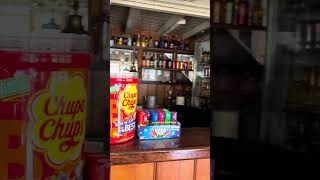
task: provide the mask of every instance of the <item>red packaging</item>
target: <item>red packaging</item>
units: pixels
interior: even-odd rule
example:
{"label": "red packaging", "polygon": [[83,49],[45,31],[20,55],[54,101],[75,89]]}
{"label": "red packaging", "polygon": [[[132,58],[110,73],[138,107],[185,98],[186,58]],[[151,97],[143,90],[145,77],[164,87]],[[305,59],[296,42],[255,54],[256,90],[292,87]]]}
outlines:
{"label": "red packaging", "polygon": [[110,144],[115,144],[119,143],[126,142],[134,138],[135,134],[135,122],[136,114],[137,98],[137,94],[138,78],[125,78],[111,77],[110,80]]}
{"label": "red packaging", "polygon": [[0,142],[4,143],[6,151],[2,151],[3,154],[8,154],[8,157],[0,156],[0,162],[6,164],[0,168],[0,177],[7,177],[7,179],[24,179],[27,177],[34,179],[63,178],[73,180],[78,179],[82,177],[83,154],[83,148],[85,129],[87,90],[87,75],[90,56],[84,53],[53,53],[31,52],[27,53],[0,51],[0,85],[2,89],[0,93],[0,129],[1,131]]}
{"label": "red packaging", "polygon": [[145,111],[137,110],[137,118],[136,118],[139,125],[140,126],[144,126],[148,125],[148,116],[146,112]]}
{"label": "red packaging", "polygon": [[108,161],[109,158],[106,155],[106,153],[85,153],[85,158],[84,175],[84,179],[87,180],[101,180],[101,179],[105,180],[109,180],[110,169],[110,165]]}

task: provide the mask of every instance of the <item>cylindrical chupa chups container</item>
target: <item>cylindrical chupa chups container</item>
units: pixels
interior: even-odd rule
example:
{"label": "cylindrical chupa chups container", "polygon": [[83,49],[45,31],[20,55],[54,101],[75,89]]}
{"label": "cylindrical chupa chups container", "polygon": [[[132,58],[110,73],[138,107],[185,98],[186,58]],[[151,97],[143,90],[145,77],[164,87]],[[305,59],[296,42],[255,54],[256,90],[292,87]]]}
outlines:
{"label": "cylindrical chupa chups container", "polygon": [[110,79],[110,144],[116,144],[126,142],[134,138],[135,134],[136,116],[137,96],[138,88],[138,78],[137,73],[128,72],[128,73],[111,74]]}
{"label": "cylindrical chupa chups container", "polygon": [[85,133],[85,127],[87,99],[88,69],[91,56],[87,53],[66,53],[44,52],[0,52],[0,85],[1,89],[0,94],[0,108],[6,107],[5,119],[0,118],[0,130],[3,132],[1,127],[6,127],[9,140],[8,157],[6,162],[1,158],[1,163],[7,164],[7,167],[0,169],[0,177],[8,177],[4,179],[30,179],[34,180],[57,179],[75,180],[82,179],[83,153],[83,149]]}

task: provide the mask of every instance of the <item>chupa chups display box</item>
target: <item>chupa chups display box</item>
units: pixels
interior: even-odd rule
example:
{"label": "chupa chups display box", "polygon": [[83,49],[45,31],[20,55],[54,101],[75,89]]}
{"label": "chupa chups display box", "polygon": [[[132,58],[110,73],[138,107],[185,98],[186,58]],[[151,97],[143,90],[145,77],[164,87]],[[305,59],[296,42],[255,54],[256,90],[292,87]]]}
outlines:
{"label": "chupa chups display box", "polygon": [[177,120],[177,122],[174,126],[173,124],[169,125],[161,125],[143,126],[138,126],[137,134],[138,134],[140,140],[145,140],[150,139],[148,140],[157,139],[163,139],[178,138],[180,137],[181,129],[181,125]]}
{"label": "chupa chups display box", "polygon": [[76,180],[82,178],[83,155],[83,147],[85,131],[85,126],[87,99],[88,69],[90,59],[90,55],[86,53],[66,53],[44,52],[28,52],[0,51],[0,129],[1,133],[0,138],[0,147],[2,155],[0,157],[0,179],[32,179],[36,180],[49,179],[57,179]]}
{"label": "chupa chups display box", "polygon": [[179,146],[180,140],[177,138],[173,139],[167,139],[149,140],[140,140],[139,143],[139,148],[142,149],[148,150],[155,149],[165,149],[178,148]]}

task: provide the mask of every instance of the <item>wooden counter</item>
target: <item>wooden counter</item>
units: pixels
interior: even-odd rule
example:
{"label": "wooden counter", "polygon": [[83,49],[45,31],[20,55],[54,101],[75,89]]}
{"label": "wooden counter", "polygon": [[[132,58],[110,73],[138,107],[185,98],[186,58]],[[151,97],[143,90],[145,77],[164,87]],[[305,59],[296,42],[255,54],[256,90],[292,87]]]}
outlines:
{"label": "wooden counter", "polygon": [[180,139],[152,140],[139,141],[136,137],[136,139],[126,143],[110,146],[110,157],[111,169],[110,176],[111,180],[129,180],[133,179],[138,180],[164,180],[162,179],[171,180],[210,180],[210,128],[182,128]]}

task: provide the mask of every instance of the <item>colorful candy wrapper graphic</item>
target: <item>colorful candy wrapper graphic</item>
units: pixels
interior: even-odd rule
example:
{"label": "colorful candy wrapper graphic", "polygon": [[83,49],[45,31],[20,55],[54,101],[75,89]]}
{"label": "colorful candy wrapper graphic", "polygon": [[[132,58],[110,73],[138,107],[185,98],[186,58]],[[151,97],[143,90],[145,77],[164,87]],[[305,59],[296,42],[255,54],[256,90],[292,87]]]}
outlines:
{"label": "colorful candy wrapper graphic", "polygon": [[154,110],[152,110],[151,113],[151,121],[152,125],[157,125],[158,123],[158,112]]}
{"label": "colorful candy wrapper graphic", "polygon": [[139,125],[142,126],[146,126],[148,123],[147,114],[146,112],[141,110],[137,110],[137,120]]}
{"label": "colorful candy wrapper graphic", "polygon": [[165,109],[163,109],[163,111],[165,114],[165,125],[170,125],[171,123],[171,112],[169,110]]}
{"label": "colorful candy wrapper graphic", "polygon": [[171,124],[176,124],[177,120],[177,112],[173,111],[171,113]]}
{"label": "colorful candy wrapper graphic", "polygon": [[163,125],[164,123],[165,117],[165,113],[160,109],[155,110],[157,111],[158,115],[158,123],[159,125]]}

